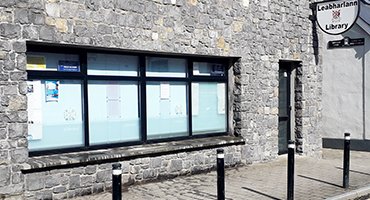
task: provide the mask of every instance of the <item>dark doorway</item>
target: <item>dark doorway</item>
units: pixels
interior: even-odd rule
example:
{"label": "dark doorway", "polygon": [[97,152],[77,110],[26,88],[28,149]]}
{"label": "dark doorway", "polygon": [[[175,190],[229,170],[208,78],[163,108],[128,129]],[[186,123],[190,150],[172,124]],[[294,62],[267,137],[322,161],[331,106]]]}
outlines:
{"label": "dark doorway", "polygon": [[279,112],[278,116],[279,120],[279,125],[278,130],[279,128],[278,139],[278,154],[283,154],[287,153],[287,146],[288,142],[291,138],[291,111],[292,107],[291,102],[291,97],[292,93],[291,86],[291,78],[293,66],[293,62],[284,62],[280,61],[279,64]]}

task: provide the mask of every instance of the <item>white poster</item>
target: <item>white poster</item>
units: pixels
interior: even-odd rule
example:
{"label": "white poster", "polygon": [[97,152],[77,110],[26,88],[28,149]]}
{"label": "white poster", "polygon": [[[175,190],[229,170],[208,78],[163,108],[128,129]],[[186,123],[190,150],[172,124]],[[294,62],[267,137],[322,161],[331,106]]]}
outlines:
{"label": "white poster", "polygon": [[218,108],[218,114],[225,114],[225,106],[226,108],[225,99],[225,84],[221,83],[218,83],[217,86],[217,92]]}
{"label": "white poster", "polygon": [[170,84],[165,82],[161,82],[160,85],[160,99],[163,100],[169,100],[170,96]]}
{"label": "white poster", "polygon": [[42,86],[41,81],[27,81],[27,87],[28,109],[28,140],[38,140],[42,139],[42,134],[43,130],[42,125],[42,103],[43,99],[42,90]]}
{"label": "white poster", "polygon": [[199,83],[192,83],[192,115],[198,115],[199,113]]}
{"label": "white poster", "polygon": [[120,85],[112,84],[110,84],[106,86],[106,98],[107,114],[107,118],[110,119],[118,119],[122,118],[121,107],[121,101]]}

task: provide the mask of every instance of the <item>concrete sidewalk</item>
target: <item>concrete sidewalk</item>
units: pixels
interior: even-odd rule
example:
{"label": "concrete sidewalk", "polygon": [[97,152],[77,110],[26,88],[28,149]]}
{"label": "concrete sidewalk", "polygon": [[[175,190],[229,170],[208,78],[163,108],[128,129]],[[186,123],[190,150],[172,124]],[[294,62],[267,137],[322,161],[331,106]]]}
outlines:
{"label": "concrete sidewalk", "polygon": [[[342,151],[338,150],[326,150],[323,151],[323,159],[317,159],[300,156],[296,156],[295,191],[295,199],[323,199],[334,197],[333,199],[352,199],[370,192],[370,152],[351,152],[350,181],[350,189],[346,190],[341,187],[342,183]],[[242,200],[249,199],[264,199],[268,200],[275,199],[286,199],[286,192],[287,156],[281,156],[273,162],[255,164],[226,170],[226,199]],[[216,199],[216,171],[211,173],[181,177],[166,181],[130,186],[127,192],[123,192],[122,199],[139,200],[165,199],[172,200],[177,199],[181,200]],[[109,200],[112,198],[110,193],[104,193],[102,194],[76,198],[74,200]]]}

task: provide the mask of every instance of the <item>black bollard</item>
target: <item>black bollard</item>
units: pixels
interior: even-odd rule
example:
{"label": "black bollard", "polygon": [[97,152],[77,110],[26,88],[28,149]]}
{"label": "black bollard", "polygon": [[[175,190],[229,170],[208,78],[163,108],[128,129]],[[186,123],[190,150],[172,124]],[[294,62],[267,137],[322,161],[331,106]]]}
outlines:
{"label": "black bollard", "polygon": [[112,199],[115,200],[120,200],[122,199],[121,188],[121,176],[122,172],[121,165],[120,163],[116,163],[112,165]]}
{"label": "black bollard", "polygon": [[287,199],[289,200],[293,200],[294,198],[294,174],[295,156],[295,144],[293,140],[289,140],[288,143],[288,169],[287,176],[288,174],[287,183]]}
{"label": "black bollard", "polygon": [[349,188],[349,176],[350,158],[350,133],[345,133],[344,136],[344,149],[343,166],[343,188]]}
{"label": "black bollard", "polygon": [[225,180],[224,163],[224,150],[222,149],[217,149],[217,199],[220,200],[225,200]]}

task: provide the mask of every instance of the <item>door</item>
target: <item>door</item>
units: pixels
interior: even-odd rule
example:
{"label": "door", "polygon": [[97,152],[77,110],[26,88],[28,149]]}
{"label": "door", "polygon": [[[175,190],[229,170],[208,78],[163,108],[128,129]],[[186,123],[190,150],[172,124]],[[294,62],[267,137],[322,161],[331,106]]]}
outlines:
{"label": "door", "polygon": [[280,62],[279,65],[279,111],[278,115],[279,121],[278,130],[279,128],[278,139],[278,154],[285,154],[288,150],[287,145],[291,135],[291,107],[291,66],[289,62]]}

